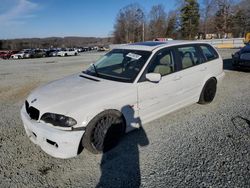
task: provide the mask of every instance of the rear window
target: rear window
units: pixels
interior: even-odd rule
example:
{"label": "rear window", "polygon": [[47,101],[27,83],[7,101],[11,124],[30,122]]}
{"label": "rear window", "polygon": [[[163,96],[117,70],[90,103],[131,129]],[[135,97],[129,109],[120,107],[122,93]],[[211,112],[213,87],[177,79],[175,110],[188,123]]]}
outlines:
{"label": "rear window", "polygon": [[203,53],[207,61],[210,61],[214,59],[218,58],[218,54],[217,53],[211,46],[206,45],[202,45],[200,46]]}

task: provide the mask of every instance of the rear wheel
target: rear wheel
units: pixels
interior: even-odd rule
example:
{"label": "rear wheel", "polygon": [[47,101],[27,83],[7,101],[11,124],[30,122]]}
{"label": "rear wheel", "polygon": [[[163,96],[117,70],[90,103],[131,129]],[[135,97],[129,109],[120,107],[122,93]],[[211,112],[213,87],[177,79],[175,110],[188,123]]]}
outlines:
{"label": "rear wheel", "polygon": [[123,120],[122,115],[119,111],[113,110],[107,110],[99,114],[94,118],[92,119],[86,128],[86,131],[83,137],[82,142],[83,147],[95,154],[102,153],[108,151],[116,146],[125,132],[125,124]]}
{"label": "rear wheel", "polygon": [[215,96],[217,88],[217,83],[216,79],[212,78],[208,80],[204,86],[200,95],[200,97],[198,103],[201,104],[206,104],[212,102]]}

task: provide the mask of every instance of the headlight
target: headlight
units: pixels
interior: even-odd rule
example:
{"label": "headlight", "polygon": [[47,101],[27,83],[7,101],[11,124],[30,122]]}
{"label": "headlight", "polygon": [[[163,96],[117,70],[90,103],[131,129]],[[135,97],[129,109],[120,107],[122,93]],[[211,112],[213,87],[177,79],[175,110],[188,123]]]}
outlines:
{"label": "headlight", "polygon": [[76,124],[77,124],[76,120],[70,117],[65,116],[63,115],[51,113],[46,113],[42,115],[41,120],[42,120],[47,123],[49,123],[55,126],[66,127],[71,127]]}

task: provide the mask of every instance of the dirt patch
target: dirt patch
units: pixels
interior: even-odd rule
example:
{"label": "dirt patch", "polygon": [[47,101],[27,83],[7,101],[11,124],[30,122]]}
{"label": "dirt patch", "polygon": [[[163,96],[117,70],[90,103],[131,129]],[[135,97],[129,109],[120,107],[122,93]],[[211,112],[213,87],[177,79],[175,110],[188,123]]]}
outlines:
{"label": "dirt patch", "polygon": [[44,63],[56,63],[58,61],[47,61]]}
{"label": "dirt patch", "polygon": [[54,165],[47,167],[43,167],[38,170],[41,174],[42,175],[46,175],[47,174],[52,170],[53,166]]}
{"label": "dirt patch", "polygon": [[11,88],[10,86],[6,86],[4,87],[0,87],[0,97],[2,93],[8,92],[12,89]]}
{"label": "dirt patch", "polygon": [[38,87],[39,83],[38,81],[36,82],[31,82],[22,86],[16,87],[18,88],[11,87],[7,87],[1,88],[0,95],[0,99],[4,101],[7,101],[16,102],[22,99],[26,98],[26,97],[34,88]]}

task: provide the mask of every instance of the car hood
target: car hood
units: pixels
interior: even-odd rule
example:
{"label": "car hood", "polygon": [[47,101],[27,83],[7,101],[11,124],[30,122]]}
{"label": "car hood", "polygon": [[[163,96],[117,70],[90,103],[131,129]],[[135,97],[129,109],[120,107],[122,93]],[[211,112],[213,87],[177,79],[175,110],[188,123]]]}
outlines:
{"label": "car hood", "polygon": [[[31,93],[27,100],[30,105],[40,110],[42,113],[49,112],[65,114],[66,115],[74,112],[78,108],[82,108],[89,109],[95,106],[106,103],[110,103],[110,100],[115,100],[116,97],[126,97],[126,92],[130,90],[125,87],[130,87],[134,84],[128,83],[124,83],[106,80],[97,78],[84,74],[76,74],[62,79],[51,82],[48,84],[40,87]],[[84,77],[79,76],[83,75]]]}

